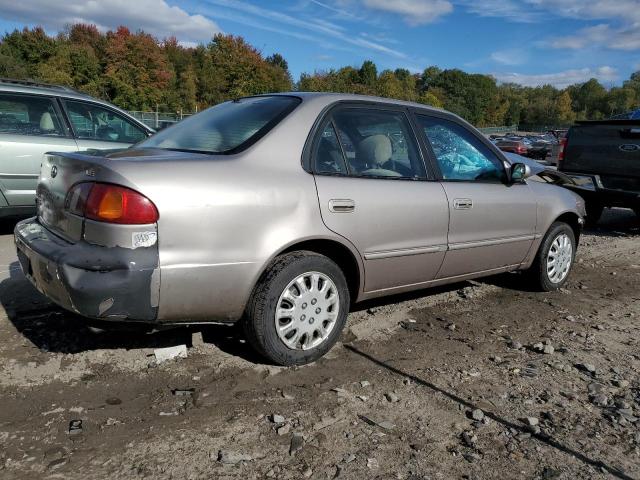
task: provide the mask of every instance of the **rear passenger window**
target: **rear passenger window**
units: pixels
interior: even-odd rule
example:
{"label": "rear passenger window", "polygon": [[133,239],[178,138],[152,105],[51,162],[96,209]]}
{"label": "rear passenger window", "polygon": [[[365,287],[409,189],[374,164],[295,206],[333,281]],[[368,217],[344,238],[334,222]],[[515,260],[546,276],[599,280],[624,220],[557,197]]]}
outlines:
{"label": "rear passenger window", "polygon": [[22,95],[4,94],[0,94],[0,133],[19,135],[60,136],[66,136],[55,107],[52,99],[46,97]]}
{"label": "rear passenger window", "polygon": [[346,174],[347,172],[340,145],[338,141],[336,133],[332,123],[329,121],[323,130],[316,148],[315,159],[316,172],[330,174]]}
{"label": "rear passenger window", "polygon": [[404,113],[400,112],[365,108],[343,108],[333,114],[332,119],[323,130],[315,157],[317,173],[347,173],[351,176],[386,178],[425,178],[425,173],[409,123]]}

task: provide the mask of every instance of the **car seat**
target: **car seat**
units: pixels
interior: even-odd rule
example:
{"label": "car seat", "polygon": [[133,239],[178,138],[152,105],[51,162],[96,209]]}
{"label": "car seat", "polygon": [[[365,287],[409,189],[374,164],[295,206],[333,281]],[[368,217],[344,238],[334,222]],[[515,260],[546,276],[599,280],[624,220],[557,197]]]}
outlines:
{"label": "car seat", "polygon": [[386,135],[380,134],[375,134],[367,137],[360,141],[356,150],[356,158],[359,164],[366,166],[359,173],[370,176],[389,176],[398,177],[403,176],[399,173],[382,167],[391,159],[393,151],[390,139]]}
{"label": "car seat", "polygon": [[53,120],[52,115],[48,112],[44,112],[40,118],[39,127],[41,132],[45,134],[56,133],[56,127]]}

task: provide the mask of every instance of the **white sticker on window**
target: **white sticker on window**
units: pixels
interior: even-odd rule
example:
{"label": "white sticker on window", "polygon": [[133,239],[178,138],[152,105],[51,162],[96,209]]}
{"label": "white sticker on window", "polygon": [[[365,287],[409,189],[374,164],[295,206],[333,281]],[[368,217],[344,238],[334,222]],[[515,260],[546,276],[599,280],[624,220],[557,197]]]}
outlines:
{"label": "white sticker on window", "polygon": [[157,239],[157,233],[152,231],[148,232],[134,232],[132,235],[132,242],[133,248],[148,247],[152,246],[156,243]]}

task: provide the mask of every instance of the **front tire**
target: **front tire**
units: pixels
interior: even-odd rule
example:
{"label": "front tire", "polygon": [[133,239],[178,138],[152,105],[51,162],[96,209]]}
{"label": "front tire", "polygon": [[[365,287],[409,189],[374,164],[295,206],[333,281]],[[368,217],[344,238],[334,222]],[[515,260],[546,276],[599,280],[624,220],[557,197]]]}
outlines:
{"label": "front tire", "polygon": [[350,297],[346,279],[341,269],[331,259],[313,252],[301,251],[286,254],[276,258],[258,281],[248,305],[243,323],[247,340],[259,353],[275,364],[286,366],[306,364],[315,361],[329,351],[338,339],[345,325],[350,304]]}
{"label": "front tire", "polygon": [[571,227],[567,224],[563,222],[554,222],[545,235],[536,256],[535,260],[528,273],[533,284],[537,289],[548,292],[556,290],[562,287],[566,282],[575,259],[576,245],[575,235]]}

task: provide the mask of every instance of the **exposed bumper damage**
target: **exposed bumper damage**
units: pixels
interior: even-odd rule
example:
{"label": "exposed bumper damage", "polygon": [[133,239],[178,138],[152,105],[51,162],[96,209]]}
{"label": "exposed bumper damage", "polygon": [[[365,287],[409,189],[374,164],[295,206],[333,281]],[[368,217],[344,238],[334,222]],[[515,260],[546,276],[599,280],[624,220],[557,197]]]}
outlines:
{"label": "exposed bumper damage", "polygon": [[157,317],[160,281],[158,263],[158,246],[130,249],[118,247],[109,248],[90,244],[85,242],[69,243],[44,228],[35,217],[20,222],[16,225],[14,233],[18,256],[24,274],[38,290],[60,306],[83,316],[105,320],[155,321]]}

